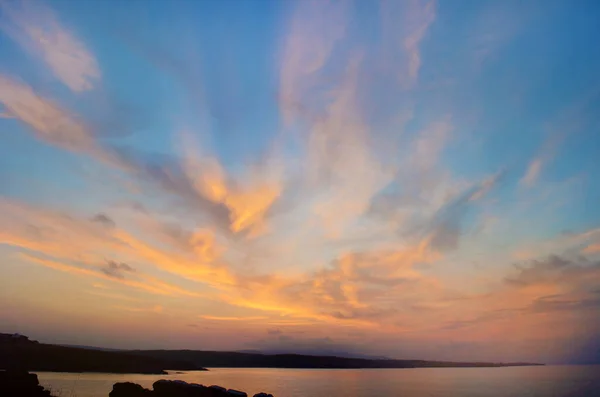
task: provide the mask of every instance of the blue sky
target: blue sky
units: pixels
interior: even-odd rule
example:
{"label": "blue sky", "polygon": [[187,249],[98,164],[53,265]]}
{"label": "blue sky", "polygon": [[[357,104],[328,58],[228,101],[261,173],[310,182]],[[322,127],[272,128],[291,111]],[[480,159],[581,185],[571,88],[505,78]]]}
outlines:
{"label": "blue sky", "polygon": [[[0,312],[0,319],[13,331],[56,342],[118,346],[285,350],[345,350],[357,353],[432,358],[577,362],[588,346],[597,346],[600,268],[600,117],[600,24],[600,6],[595,1],[403,1],[391,2],[331,1],[131,1],[118,5],[94,1],[14,1],[0,2],[0,204],[0,296],[10,304]],[[140,340],[135,333],[159,321],[162,325]],[[229,332],[233,323],[245,330],[240,337]]]}

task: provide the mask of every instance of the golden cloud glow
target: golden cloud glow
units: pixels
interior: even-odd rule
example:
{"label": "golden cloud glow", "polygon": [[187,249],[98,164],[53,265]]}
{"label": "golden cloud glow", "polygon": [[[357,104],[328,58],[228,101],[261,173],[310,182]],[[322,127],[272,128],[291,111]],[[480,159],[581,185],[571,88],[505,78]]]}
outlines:
{"label": "golden cloud glow", "polygon": [[170,286],[162,282],[157,285],[153,283],[148,283],[141,281],[115,278],[91,269],[77,267],[50,260],[38,258],[27,254],[20,255],[25,259],[29,261],[52,269],[74,274],[99,278],[108,281],[118,283],[154,294],[167,295],[201,296],[193,292],[187,291],[175,286]]}
{"label": "golden cloud glow", "polygon": [[[1,116],[49,146],[47,150],[71,152],[65,164],[82,166],[70,181],[55,175],[52,184],[64,189],[64,197],[33,196],[28,188],[0,198],[0,247],[6,264],[6,286],[39,274],[60,280],[55,284],[33,277],[27,288],[10,290],[26,308],[39,294],[53,292],[48,306],[57,309],[67,300],[108,321],[116,334],[144,330],[176,336],[215,332],[214,340],[231,339],[234,332],[245,331],[256,341],[289,341],[293,330],[310,342],[334,337],[355,343],[395,346],[397,339],[425,349],[443,341],[483,343],[496,352],[505,341],[540,339],[540,329],[547,330],[545,338],[575,338],[586,331],[586,314],[597,309],[598,261],[600,228],[533,241],[518,239],[528,230],[492,198],[505,173],[482,170],[460,176],[443,164],[445,150],[464,140],[460,115],[438,114],[436,103],[422,107],[415,97],[424,58],[420,48],[436,18],[435,1],[385,2],[380,7],[382,45],[349,45],[353,35],[350,2],[298,1],[281,47],[274,114],[281,117],[274,131],[243,125],[244,133],[256,135],[261,154],[250,160],[233,151],[222,156],[209,145],[212,126],[191,118],[190,127],[175,136],[176,145],[155,156],[142,147],[128,148],[125,140],[98,138],[94,123],[74,111],[64,106],[85,90],[92,104],[105,102],[96,89],[102,74],[93,54],[50,13],[37,28],[27,16],[10,12],[16,41],[47,64],[53,76],[69,88],[67,98],[7,75],[0,75]],[[539,176],[551,156],[534,157],[521,177],[511,182],[526,195],[540,186]],[[84,180],[86,201],[68,196]],[[62,280],[71,281],[67,296],[59,295]],[[246,142],[233,133],[231,141],[242,146]],[[88,282],[73,286],[72,277]],[[90,320],[80,315],[74,322]]]}

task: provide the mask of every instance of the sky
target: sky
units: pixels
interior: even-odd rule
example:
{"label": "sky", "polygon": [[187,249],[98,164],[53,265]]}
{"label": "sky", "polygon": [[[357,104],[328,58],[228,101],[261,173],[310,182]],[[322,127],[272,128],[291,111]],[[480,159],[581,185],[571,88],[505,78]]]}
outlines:
{"label": "sky", "polygon": [[173,348],[365,355],[412,359],[600,363],[600,3],[593,1],[320,1],[126,1],[0,1],[0,332],[18,332],[44,342],[122,348]]}

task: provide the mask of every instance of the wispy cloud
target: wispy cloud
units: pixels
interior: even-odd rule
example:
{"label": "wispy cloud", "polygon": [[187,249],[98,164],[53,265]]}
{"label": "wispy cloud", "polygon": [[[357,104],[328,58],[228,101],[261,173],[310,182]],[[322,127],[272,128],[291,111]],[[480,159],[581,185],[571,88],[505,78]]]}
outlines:
{"label": "wispy cloud", "polygon": [[160,305],[156,305],[151,307],[136,307],[119,305],[115,305],[114,308],[120,310],[136,313],[155,313],[159,314],[163,312],[164,308]]}
{"label": "wispy cloud", "polygon": [[135,269],[125,263],[118,263],[114,261],[108,261],[105,267],[101,267],[101,271],[108,276],[122,279],[125,278],[125,274],[135,272]]}
{"label": "wispy cloud", "polygon": [[69,150],[85,152],[89,152],[95,147],[95,143],[84,122],[71,114],[52,101],[39,96],[33,89],[26,84],[16,79],[0,74],[0,102],[11,116],[20,120],[29,126],[39,138],[47,142]]}
{"label": "wispy cloud", "polygon": [[348,3],[341,1],[324,2],[314,1],[297,2],[290,23],[290,30],[286,36],[280,76],[280,97],[283,120],[288,123],[303,110],[309,108],[306,95],[323,81],[319,73],[329,59],[336,43],[345,36],[348,16]]}
{"label": "wispy cloud", "polygon": [[101,213],[95,215],[92,219],[93,222],[95,222],[99,223],[108,227],[113,227],[115,226],[115,222],[109,217],[105,214]]}
{"label": "wispy cloud", "polygon": [[[170,331],[192,335],[188,319],[194,319],[194,336],[209,330],[228,340],[233,325],[245,325],[258,346],[332,349],[359,335],[361,343],[380,348],[398,347],[398,354],[444,352],[454,359],[459,345],[501,354],[508,340],[540,340],[539,329],[547,329],[552,338],[576,339],[593,328],[584,317],[597,307],[599,229],[553,236],[542,228],[511,212],[512,189],[501,156],[488,156],[485,135],[498,120],[483,112],[492,122],[481,124],[481,151],[474,157],[487,159],[482,167],[474,166],[462,151],[461,133],[470,127],[460,109],[466,97],[479,92],[479,80],[458,81],[473,60],[457,46],[434,42],[436,34],[453,22],[434,1],[394,1],[369,3],[296,1],[277,41],[262,44],[280,47],[276,61],[249,59],[240,80],[263,68],[273,75],[266,81],[251,81],[246,89],[256,95],[259,123],[252,119],[244,127],[243,155],[229,147],[231,141],[213,124],[211,104],[204,96],[231,76],[219,66],[207,68],[196,45],[167,47],[170,41],[157,44],[132,30],[129,48],[144,54],[131,64],[147,68],[128,85],[119,85],[119,93],[155,107],[159,122],[126,139],[97,133],[112,124],[92,121],[111,117],[112,109],[95,110],[96,100],[106,93],[97,89],[121,61],[101,74],[95,57],[71,31],[60,24],[54,12],[37,2],[3,2],[1,29],[32,55],[41,60],[70,91],[40,84],[28,75],[0,75],[0,106],[10,133],[24,130],[52,148],[52,158],[64,151],[78,154],[68,159],[84,168],[73,180],[53,175],[52,184],[63,195],[50,201],[32,188],[11,190],[0,201],[0,242],[4,253],[27,270],[38,265],[55,271],[36,270],[64,281],[76,277],[92,288],[75,290],[98,308],[108,308],[112,320],[173,315]],[[521,192],[533,193],[541,177],[549,174],[565,130],[582,112],[575,111],[550,128],[549,136],[518,176]],[[474,42],[480,67],[486,67],[491,56],[511,35],[496,23]],[[450,70],[464,92],[445,99],[448,87],[421,86],[420,79]],[[82,183],[95,191],[73,206],[70,193]],[[30,171],[7,167],[6,174],[25,186]],[[137,82],[154,75],[158,84],[138,89]],[[486,25],[495,12],[479,17],[474,7],[472,20]],[[246,46],[240,53],[245,62],[255,46]],[[52,289],[31,272],[33,284]],[[442,339],[456,341],[456,346],[437,347]],[[307,334],[306,339],[289,337],[294,332]],[[51,175],[41,161],[40,175]],[[448,39],[463,40],[461,31]],[[525,232],[536,239],[518,239]],[[582,331],[563,324],[581,324]],[[174,89],[166,80],[185,86]],[[444,59],[427,59],[441,53]],[[67,106],[83,97],[87,101]]]}
{"label": "wispy cloud", "polygon": [[530,162],[525,173],[519,182],[524,186],[529,187],[533,186],[537,180],[540,174],[543,164],[542,159],[537,158]]}
{"label": "wispy cloud", "polygon": [[228,269],[215,262],[210,250],[211,239],[203,241],[210,246],[203,246],[197,241],[197,248],[188,252],[177,251],[173,252],[153,246],[132,234],[116,228],[109,228],[85,218],[33,207],[22,203],[6,200],[0,200],[0,206],[7,215],[0,217],[0,243],[36,252],[56,259],[57,264],[60,260],[98,266],[98,269],[83,269],[88,274],[119,281],[127,281],[126,274],[141,277],[165,293],[184,294],[196,294],[135,271],[129,263],[141,262],[177,275],[216,285],[231,285],[235,281]]}
{"label": "wispy cloud", "polygon": [[593,114],[592,105],[597,99],[600,94],[600,85],[593,85],[585,91],[585,95],[561,109],[546,125],[546,136],[537,154],[530,162],[525,173],[520,181],[521,185],[531,188],[537,181],[544,167],[554,160],[557,154],[561,150],[561,146],[565,140],[582,132],[585,127],[590,125],[593,119],[589,114]]}
{"label": "wispy cloud", "polygon": [[198,195],[216,204],[223,204],[228,209],[231,232],[237,233],[246,231],[248,236],[255,236],[264,232],[266,227],[264,220],[266,213],[282,192],[282,166],[274,161],[269,162],[261,167],[249,168],[249,172],[234,178],[225,171],[217,159],[199,155],[199,151],[188,133],[183,135],[184,151],[183,168],[186,175]]}
{"label": "wispy cloud", "polygon": [[167,288],[163,285],[157,285],[151,282],[139,281],[115,277],[111,275],[106,275],[104,272],[95,270],[92,268],[79,267],[66,264],[57,261],[41,258],[28,254],[21,254],[21,257],[31,262],[56,270],[83,276],[88,276],[118,283],[153,294],[164,295],[173,295],[198,296],[198,294],[184,290],[178,287]]}
{"label": "wispy cloud", "polygon": [[599,253],[600,251],[600,243],[596,243],[588,246],[582,251],[587,254],[592,254]]}
{"label": "wispy cloud", "polygon": [[386,51],[384,58],[388,68],[396,68],[395,76],[400,84],[405,88],[413,88],[417,80],[422,64],[420,45],[430,26],[436,19],[436,2],[432,0],[413,0],[402,2],[380,2],[380,12],[382,23],[383,44]]}
{"label": "wispy cloud", "polygon": [[244,322],[249,321],[259,321],[267,319],[269,317],[261,316],[248,316],[244,317],[244,316],[239,317],[215,316],[206,315],[202,315],[198,317],[205,320],[216,321],[228,321],[226,322],[233,321],[240,321]]}
{"label": "wispy cloud", "polygon": [[419,48],[419,44],[424,37],[427,30],[435,18],[435,1],[429,1],[424,4],[419,4],[419,2],[413,2],[414,4],[407,19],[416,24],[410,33],[404,40],[404,47],[408,54],[409,61],[408,64],[408,75],[411,81],[415,81],[417,79],[419,70],[422,62]]}
{"label": "wispy cloud", "polygon": [[94,56],[78,38],[68,29],[61,24],[52,9],[38,1],[20,0],[18,1],[0,3],[0,8],[4,16],[0,23],[0,28],[34,56],[40,58],[52,71],[59,80],[73,91],[78,92],[91,90],[100,78],[100,69]]}

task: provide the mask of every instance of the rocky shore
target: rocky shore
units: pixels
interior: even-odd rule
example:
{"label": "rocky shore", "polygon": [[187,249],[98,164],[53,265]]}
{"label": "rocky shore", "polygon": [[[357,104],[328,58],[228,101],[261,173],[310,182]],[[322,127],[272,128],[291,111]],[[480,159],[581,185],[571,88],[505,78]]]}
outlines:
{"label": "rocky shore", "polygon": [[[183,381],[160,380],[153,383],[153,390],[148,390],[137,384],[128,382],[120,383],[115,383],[108,397],[249,397],[245,392],[214,385],[210,386],[205,386],[193,383],[191,384]],[[0,371],[0,397],[52,397],[50,391],[44,389],[39,383],[37,375],[23,371],[13,370]],[[273,395],[265,393],[258,393],[252,397],[273,397]]]}
{"label": "rocky shore", "polygon": [[[175,381],[165,380],[158,380],[153,385],[153,390],[148,390],[137,384],[128,382],[114,384],[112,390],[108,397],[248,397],[247,393],[232,389],[228,389],[216,385],[208,386],[176,380]],[[273,397],[273,395],[265,393],[257,393],[252,397]]]}
{"label": "rocky shore", "polygon": [[4,371],[0,370],[0,396],[5,397],[51,397],[51,393],[43,388],[39,383],[37,375],[22,371],[16,371],[10,370]]}

